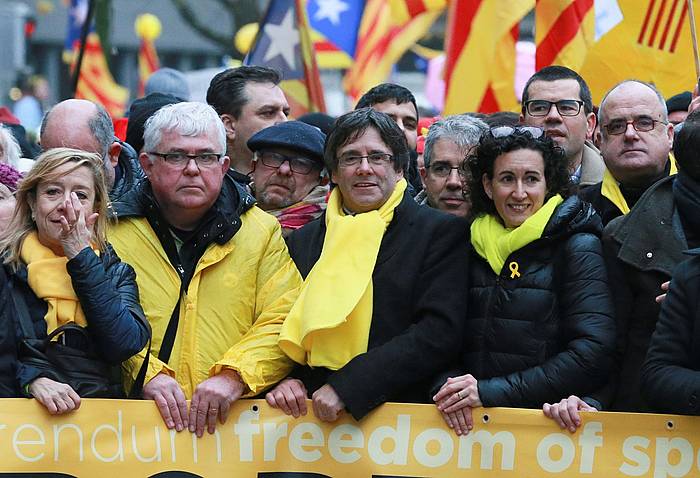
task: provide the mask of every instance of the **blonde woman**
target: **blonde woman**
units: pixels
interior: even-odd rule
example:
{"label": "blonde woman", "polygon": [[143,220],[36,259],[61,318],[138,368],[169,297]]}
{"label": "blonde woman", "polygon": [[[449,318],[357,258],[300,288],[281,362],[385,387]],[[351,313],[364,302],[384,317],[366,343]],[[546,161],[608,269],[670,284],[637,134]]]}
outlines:
{"label": "blonde woman", "polygon": [[[116,365],[142,349],[148,341],[148,330],[141,319],[143,312],[140,306],[134,271],[128,264],[122,263],[106,240],[107,204],[108,198],[104,180],[102,159],[97,155],[67,148],[55,148],[42,154],[20,184],[16,193],[17,203],[9,225],[0,235],[0,253],[3,259],[3,269],[0,281],[4,303],[0,309],[0,392],[6,396],[21,394],[35,397],[54,415],[79,408],[81,398],[70,385],[58,382],[53,374],[17,360],[16,343],[21,342],[17,319],[21,307],[31,319],[37,337],[43,337],[64,324],[73,323],[86,328],[91,342],[106,363]],[[86,347],[83,336],[63,336],[76,348]],[[123,393],[117,380],[107,396],[119,396]]]}

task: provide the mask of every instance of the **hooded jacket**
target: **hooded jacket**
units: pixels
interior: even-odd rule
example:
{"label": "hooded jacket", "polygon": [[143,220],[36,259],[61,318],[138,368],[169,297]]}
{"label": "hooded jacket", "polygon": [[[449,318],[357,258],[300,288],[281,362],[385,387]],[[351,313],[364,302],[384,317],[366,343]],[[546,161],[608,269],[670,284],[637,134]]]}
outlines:
{"label": "hooded jacket", "polygon": [[[569,198],[556,209],[541,237],[510,255],[499,275],[495,274],[488,263],[471,248],[471,259],[465,341],[462,358],[462,370],[444,375],[438,385],[443,384],[448,376],[470,373],[477,379],[480,398],[484,406],[539,408],[543,403],[557,401],[572,394],[583,394],[606,381],[611,362],[614,340],[614,325],[611,301],[599,237],[601,230],[601,221],[590,205],[573,196]],[[517,265],[517,275],[510,266],[514,261]]]}
{"label": "hooded jacket", "polygon": [[[145,382],[162,372],[176,378],[189,400],[199,383],[225,369],[237,370],[252,396],[284,378],[292,367],[292,363],[277,345],[278,334],[283,321],[297,297],[301,278],[288,253],[277,220],[254,206],[254,199],[226,174],[219,197],[192,240],[200,253],[195,257],[191,273],[184,277],[182,264],[176,262],[166,246],[171,232],[158,213],[158,205],[151,195],[149,181],[142,181],[137,188],[114,205],[120,221],[110,230],[110,238],[115,248],[136,270],[142,305],[152,327],[152,348]],[[159,360],[158,356],[166,329],[179,300],[178,327],[173,349],[167,364]],[[134,380],[145,355],[143,351],[125,364],[129,375],[127,382]]]}

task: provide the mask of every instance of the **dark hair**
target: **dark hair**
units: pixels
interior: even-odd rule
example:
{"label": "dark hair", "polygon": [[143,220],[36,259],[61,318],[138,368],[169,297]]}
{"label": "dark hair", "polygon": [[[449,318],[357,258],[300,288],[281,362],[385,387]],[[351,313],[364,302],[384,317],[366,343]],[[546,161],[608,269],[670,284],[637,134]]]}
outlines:
{"label": "dark hair", "polygon": [[696,110],[688,115],[679,132],[675,134],[673,145],[673,152],[679,171],[689,176],[695,180],[700,182],[700,158],[697,153],[700,149],[700,110]]}
{"label": "dark hair", "polygon": [[324,161],[328,171],[336,171],[338,163],[336,153],[338,149],[360,137],[369,128],[374,128],[379,134],[384,143],[389,147],[393,154],[392,162],[396,171],[407,171],[409,156],[408,144],[403,133],[395,121],[385,114],[370,108],[363,108],[352,111],[341,116],[336,120],[333,128],[326,139],[324,150]]}
{"label": "dark hair", "polygon": [[557,65],[551,65],[540,70],[530,77],[526,83],[523,91],[522,100],[523,115],[525,112],[525,105],[529,98],[529,88],[532,82],[537,81],[553,82],[559,80],[571,79],[576,80],[579,85],[579,96],[584,105],[584,112],[587,115],[593,111],[592,97],[590,89],[583,78],[576,72],[566,67]]}
{"label": "dark hair", "polygon": [[498,111],[500,112],[495,112],[488,115],[483,119],[488,126],[492,128],[500,126],[518,126],[520,122],[518,113],[507,111]]}
{"label": "dark hair", "polygon": [[469,194],[472,204],[472,213],[474,217],[485,214],[497,214],[494,203],[486,193],[482,181],[483,174],[487,174],[488,178],[493,178],[494,165],[497,158],[503,154],[516,150],[527,149],[540,152],[544,160],[545,171],[545,179],[548,190],[545,201],[557,194],[565,198],[571,195],[570,175],[567,163],[563,150],[554,143],[552,139],[544,135],[538,138],[533,138],[529,132],[516,129],[511,135],[496,138],[490,133],[485,134],[480,141],[476,154],[466,159],[466,165],[469,169]]}
{"label": "dark hair", "polygon": [[246,84],[250,82],[279,84],[281,80],[280,73],[271,68],[260,66],[242,66],[229,69],[217,74],[212,80],[207,91],[206,99],[207,103],[213,107],[219,115],[224,114],[229,114],[238,119],[241,113],[242,109],[249,100],[244,91]]}
{"label": "dark hair", "polygon": [[403,86],[391,83],[383,83],[368,90],[359,100],[355,108],[356,109],[371,107],[376,104],[386,102],[384,101],[392,100],[399,104],[410,102],[414,105],[417,120],[419,117],[418,109],[415,98],[411,91]]}

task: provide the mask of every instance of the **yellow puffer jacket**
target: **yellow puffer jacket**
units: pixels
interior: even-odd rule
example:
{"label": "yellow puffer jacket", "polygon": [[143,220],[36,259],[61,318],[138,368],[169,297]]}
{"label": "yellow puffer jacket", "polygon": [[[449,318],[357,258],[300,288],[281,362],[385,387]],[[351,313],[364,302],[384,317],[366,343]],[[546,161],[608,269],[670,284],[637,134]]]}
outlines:
{"label": "yellow puffer jacket", "polygon": [[[241,215],[242,226],[226,244],[211,243],[199,261],[188,290],[181,300],[178,331],[169,362],[165,364],[157,358],[163,338],[180,290],[180,278],[168,259],[154,231],[144,217],[122,218],[110,231],[110,240],[122,260],[132,265],[136,271],[141,304],[153,329],[152,350],[146,377],[146,382],[162,371],[176,378],[189,400],[199,383],[226,368],[238,371],[249,389],[249,396],[257,394],[285,377],[292,368],[292,361],[278,348],[277,341],[282,323],[297,297],[302,280],[288,253],[277,220],[255,206]],[[146,349],[124,363],[127,389],[133,384],[146,353]]]}

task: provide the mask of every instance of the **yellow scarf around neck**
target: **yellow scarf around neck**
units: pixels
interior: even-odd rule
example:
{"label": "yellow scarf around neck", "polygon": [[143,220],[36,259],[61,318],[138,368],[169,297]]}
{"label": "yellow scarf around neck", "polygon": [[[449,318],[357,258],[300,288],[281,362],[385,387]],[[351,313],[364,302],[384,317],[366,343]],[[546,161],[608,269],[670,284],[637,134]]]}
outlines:
{"label": "yellow scarf around neck", "polygon": [[53,251],[39,242],[38,235],[35,230],[27,236],[22,243],[20,255],[21,259],[27,266],[29,286],[37,297],[47,302],[48,308],[45,318],[47,325],[47,332],[50,333],[58,327],[70,322],[74,322],[81,326],[86,326],[87,322],[77,297],[72,286],[71,278],[67,271],[66,265],[68,261],[68,257],[55,255]]}
{"label": "yellow scarf around neck", "polygon": [[[613,176],[607,168],[605,169],[601,188],[601,194],[608,199],[621,211],[623,215],[628,214],[630,210],[625,198],[621,191],[618,181]],[[677,168],[675,159],[672,153],[669,155],[670,167],[669,176],[677,173]]]}
{"label": "yellow scarf around neck", "polygon": [[373,311],[373,290],[372,277],[383,236],[394,215],[395,208],[400,204],[407,186],[406,180],[401,178],[387,202],[377,210],[353,215],[345,215],[339,189],[335,187],[329,198],[325,219],[327,228],[321,255],[304,282],[299,296],[283,324],[279,339],[279,347],[297,363],[338,370],[356,356],[367,351],[369,334]]}
{"label": "yellow scarf around neck", "polygon": [[488,262],[494,272],[499,276],[508,257],[514,252],[540,238],[555,209],[564,201],[560,195],[555,195],[545,202],[543,206],[519,226],[513,229],[506,228],[499,217],[494,214],[486,214],[475,219],[471,226],[471,242],[477,253]]}

